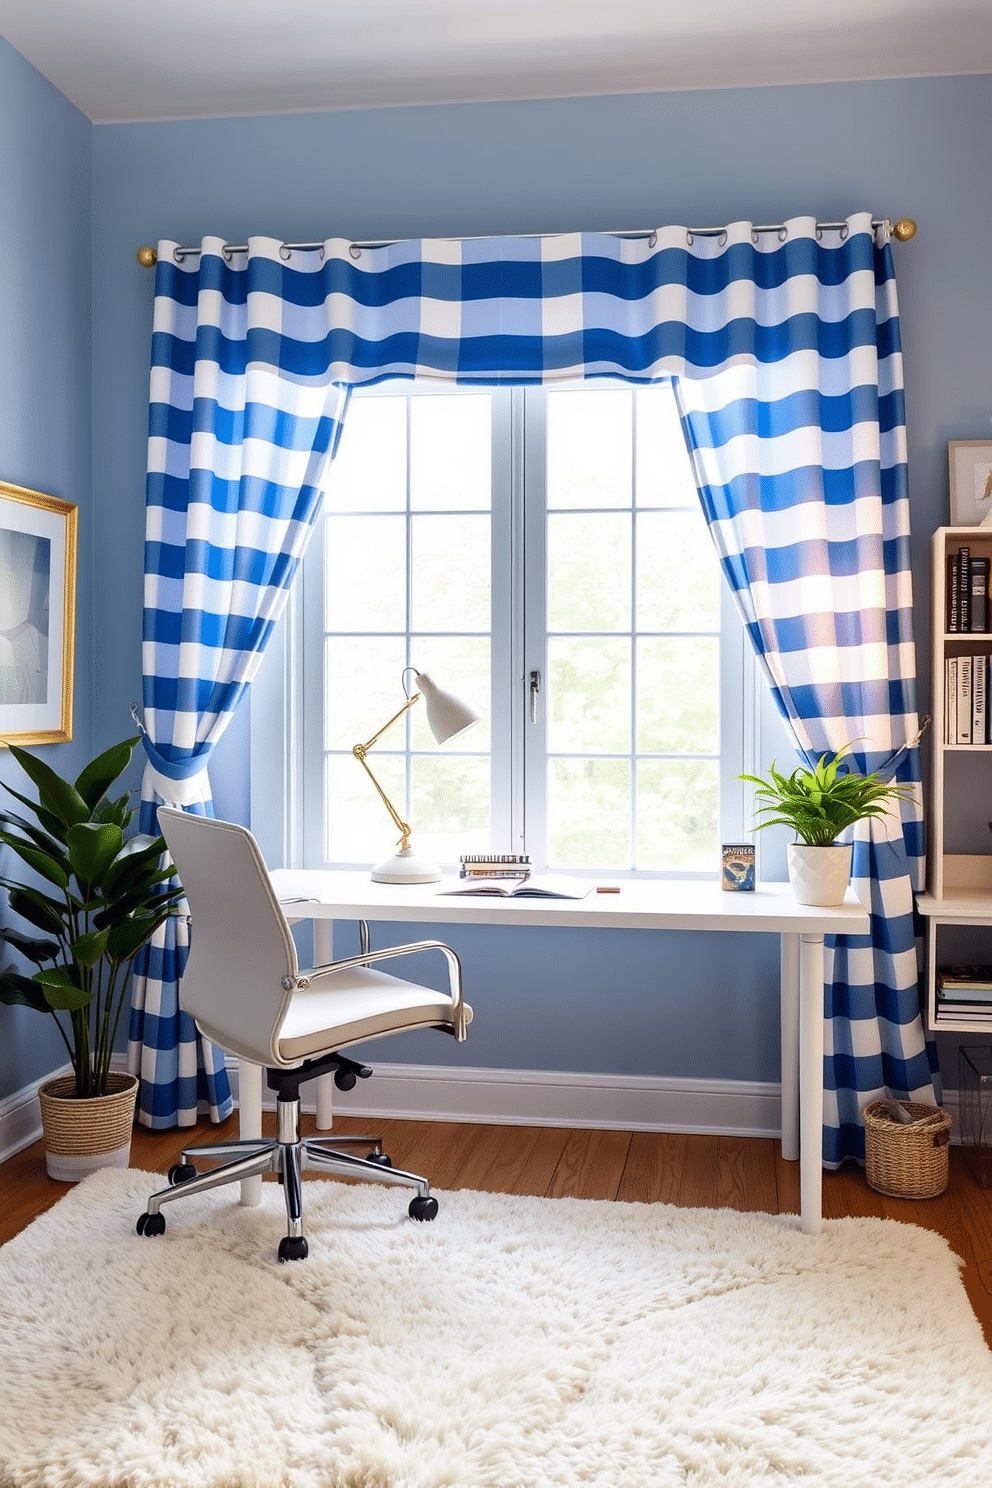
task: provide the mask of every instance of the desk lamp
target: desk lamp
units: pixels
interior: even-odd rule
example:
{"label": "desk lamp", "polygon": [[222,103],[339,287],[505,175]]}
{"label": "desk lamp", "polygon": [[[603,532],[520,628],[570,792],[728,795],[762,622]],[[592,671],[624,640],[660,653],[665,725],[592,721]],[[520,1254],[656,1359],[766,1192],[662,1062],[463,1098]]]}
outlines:
{"label": "desk lamp", "polygon": [[[410,846],[411,827],[403,821],[375,777],[367,762],[367,753],[390,727],[402,717],[423,695],[428,725],[438,745],[445,742],[477,722],[480,716],[471,706],[436,685],[428,674],[407,666],[402,673],[402,685],[407,698],[404,704],[366,743],[354,745],[353,754],[366,771],[393,821],[401,833],[396,854],[373,868],[371,874],[372,881],[386,883],[427,883],[439,881],[442,877],[440,869],[418,857]],[[407,689],[407,673],[412,673],[420,690],[410,694]]]}

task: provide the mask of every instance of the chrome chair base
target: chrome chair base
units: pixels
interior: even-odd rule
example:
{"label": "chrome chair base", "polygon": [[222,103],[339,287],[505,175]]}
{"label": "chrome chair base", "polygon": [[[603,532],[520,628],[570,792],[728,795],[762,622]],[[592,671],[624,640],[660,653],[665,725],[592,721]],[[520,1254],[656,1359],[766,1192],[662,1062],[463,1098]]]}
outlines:
{"label": "chrome chair base", "polygon": [[[302,1174],[307,1170],[416,1188],[417,1193],[408,1206],[409,1217],[422,1221],[434,1219],[439,1209],[425,1178],[393,1167],[376,1137],[300,1138],[299,1131],[300,1103],[298,1099],[277,1101],[277,1135],[275,1139],[251,1139],[183,1148],[181,1163],[170,1169],[168,1187],[152,1194],[136,1226],[137,1234],[151,1237],[164,1233],[166,1226],[161,1209],[164,1204],[218,1187],[267,1173],[276,1173],[283,1188],[287,1217],[287,1233],[279,1245],[279,1261],[304,1259],[309,1251],[302,1227]],[[198,1174],[193,1159],[228,1159],[215,1168]],[[346,1144],[372,1149],[365,1158],[341,1150]]]}

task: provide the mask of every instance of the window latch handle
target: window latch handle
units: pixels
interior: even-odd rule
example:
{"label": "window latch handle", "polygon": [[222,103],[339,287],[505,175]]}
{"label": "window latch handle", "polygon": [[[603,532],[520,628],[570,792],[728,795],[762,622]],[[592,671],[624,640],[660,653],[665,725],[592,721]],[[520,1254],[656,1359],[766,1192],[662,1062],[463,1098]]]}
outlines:
{"label": "window latch handle", "polygon": [[541,688],[541,673],[537,670],[531,670],[529,676],[529,720],[531,724],[536,723],[537,698]]}

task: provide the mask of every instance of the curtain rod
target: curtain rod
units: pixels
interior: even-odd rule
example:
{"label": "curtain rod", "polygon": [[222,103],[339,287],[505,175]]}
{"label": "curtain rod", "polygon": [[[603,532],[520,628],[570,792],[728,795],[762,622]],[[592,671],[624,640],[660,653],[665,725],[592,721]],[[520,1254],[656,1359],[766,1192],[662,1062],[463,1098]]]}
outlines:
{"label": "curtain rod", "polygon": [[[891,225],[887,219],[872,220],[872,228],[891,227],[892,234],[899,242],[907,242],[913,239],[918,231],[915,219],[905,217]],[[136,252],[137,261],[143,266],[150,267],[157,263],[157,252],[154,246],[142,245]],[[607,230],[603,235],[636,238],[651,238],[657,229],[640,230]],[[461,238],[447,238],[443,241],[481,241],[484,236],[504,236],[512,238],[530,238],[546,235],[529,233],[528,234],[478,235]],[[718,236],[726,231],[726,227],[698,227],[685,230],[692,236]],[[285,243],[281,246],[288,251],[313,251],[324,246],[319,242]],[[398,239],[354,242],[351,246],[359,249],[387,246]],[[181,246],[175,252],[179,260],[200,255],[201,248],[193,246]],[[758,225],[751,230],[756,233],[782,233],[785,224]],[[847,224],[840,222],[818,223],[816,228],[824,230],[839,230]],[[225,245],[230,254],[247,252],[247,245]],[[562,234],[547,234],[554,237]]]}

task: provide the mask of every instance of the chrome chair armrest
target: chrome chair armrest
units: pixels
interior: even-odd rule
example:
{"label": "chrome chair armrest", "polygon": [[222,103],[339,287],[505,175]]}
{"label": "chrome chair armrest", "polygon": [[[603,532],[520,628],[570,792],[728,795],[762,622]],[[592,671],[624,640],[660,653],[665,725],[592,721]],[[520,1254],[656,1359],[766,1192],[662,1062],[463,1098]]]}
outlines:
{"label": "chrome chair armrest", "polygon": [[448,974],[448,994],[452,1005],[454,1037],[460,1042],[465,1040],[472,1012],[463,1000],[461,966],[458,955],[442,941],[428,940],[372,951],[366,945],[360,954],[311,968],[298,977],[298,986],[304,990],[315,978],[401,956],[435,950],[440,951],[445,958]]}

